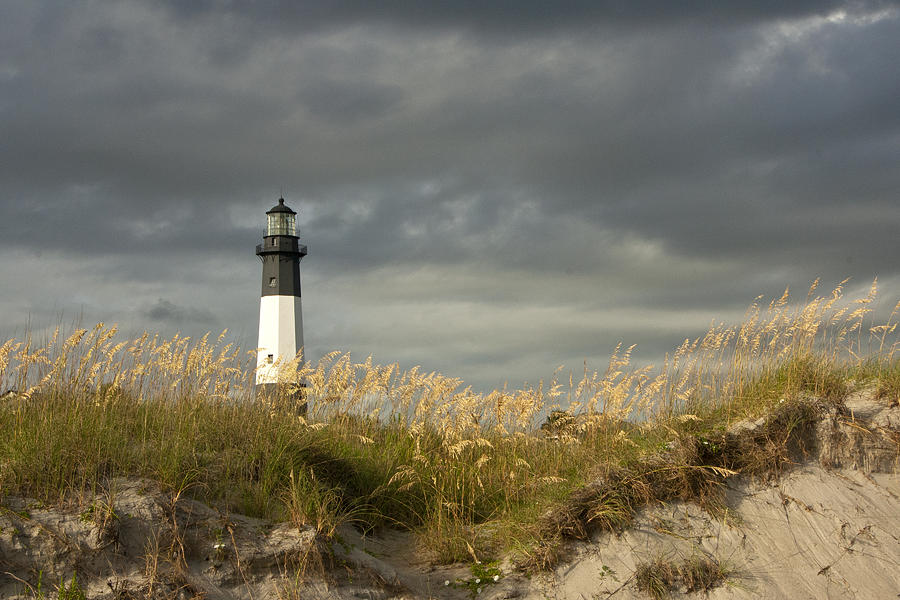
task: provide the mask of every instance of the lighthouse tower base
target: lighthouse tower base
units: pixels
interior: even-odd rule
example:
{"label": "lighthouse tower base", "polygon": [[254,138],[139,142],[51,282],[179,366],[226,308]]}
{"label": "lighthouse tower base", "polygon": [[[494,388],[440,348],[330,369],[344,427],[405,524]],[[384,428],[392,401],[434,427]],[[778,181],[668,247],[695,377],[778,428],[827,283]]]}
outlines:
{"label": "lighthouse tower base", "polygon": [[269,295],[261,297],[256,378],[256,392],[258,397],[285,399],[302,400],[302,385],[297,381],[296,372],[299,365],[295,360],[299,356],[302,360],[303,333],[301,300],[300,296]]}
{"label": "lighthouse tower base", "polygon": [[290,375],[284,371],[290,368],[298,353],[302,353],[303,337],[301,298],[297,296],[270,295],[261,297],[260,310],[256,383],[261,384],[277,383],[281,380],[290,379]]}

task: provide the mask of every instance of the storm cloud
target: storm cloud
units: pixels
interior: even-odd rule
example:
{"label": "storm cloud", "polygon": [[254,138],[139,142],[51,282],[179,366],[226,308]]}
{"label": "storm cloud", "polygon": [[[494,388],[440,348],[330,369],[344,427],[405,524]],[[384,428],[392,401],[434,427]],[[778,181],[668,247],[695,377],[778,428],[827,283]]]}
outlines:
{"label": "storm cloud", "polygon": [[638,343],[637,358],[649,362],[715,320],[736,320],[757,294],[776,295],[789,285],[800,297],[817,277],[825,288],[850,276],[851,293],[878,279],[887,303],[900,297],[900,202],[900,5],[890,2],[643,2],[501,3],[140,1],[0,2],[0,331],[10,333],[57,322],[60,314],[118,323],[127,333],[148,329],[193,335],[228,327],[248,348],[255,345],[260,268],[253,254],[267,211],[282,193],[295,211],[309,255],[301,265],[308,357],[337,348],[457,375],[481,388],[547,377],[558,364],[602,366],[616,342]]}

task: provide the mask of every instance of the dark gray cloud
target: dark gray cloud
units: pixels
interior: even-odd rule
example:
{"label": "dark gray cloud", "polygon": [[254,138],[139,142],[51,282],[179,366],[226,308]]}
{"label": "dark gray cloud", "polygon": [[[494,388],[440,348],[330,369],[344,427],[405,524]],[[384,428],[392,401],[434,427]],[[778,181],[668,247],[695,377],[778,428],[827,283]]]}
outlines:
{"label": "dark gray cloud", "polygon": [[897,198],[900,150],[900,6],[891,2],[617,3],[436,3],[133,2],[0,3],[0,291],[1,332],[56,320],[60,314],[119,323],[126,331],[201,332],[227,326],[250,348],[255,342],[259,266],[253,253],[267,210],[282,191],[296,210],[310,256],[302,263],[308,355],[341,348],[463,376],[481,386],[543,378],[559,363],[600,365],[617,341],[639,342],[639,358],[657,359],[676,342],[703,329],[713,318],[737,319],[757,294],[778,295],[787,284],[800,293],[819,276],[827,287],[849,276],[861,290],[877,275],[886,293],[900,294]]}
{"label": "dark gray cloud", "polygon": [[[550,6],[543,2],[507,0],[487,3],[476,0],[462,0],[444,3],[425,3],[406,0],[376,3],[359,0],[347,0],[324,3],[283,1],[246,4],[229,0],[171,0],[165,3],[180,18],[222,18],[223,14],[269,28],[286,29],[292,32],[378,23],[416,29],[472,29],[492,34],[505,33],[515,34],[534,33],[595,26],[599,23],[644,28],[654,25],[666,26],[694,21],[709,25],[769,21],[779,18],[795,18],[811,15],[824,15],[847,4],[838,0],[785,2],[774,1],[709,3],[701,0],[673,3],[664,1],[636,2],[629,3],[591,0],[560,2]],[[890,2],[856,2],[851,5],[858,10],[889,6]]]}
{"label": "dark gray cloud", "polygon": [[194,307],[179,306],[160,297],[155,303],[142,309],[143,317],[152,322],[181,326],[188,324],[195,328],[212,327],[217,326],[217,320],[210,310]]}

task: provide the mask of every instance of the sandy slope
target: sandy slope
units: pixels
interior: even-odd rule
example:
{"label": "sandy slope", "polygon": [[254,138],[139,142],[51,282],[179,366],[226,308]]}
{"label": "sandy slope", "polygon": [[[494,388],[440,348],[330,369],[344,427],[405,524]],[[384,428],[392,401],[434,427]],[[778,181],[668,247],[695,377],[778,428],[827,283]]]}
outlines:
{"label": "sandy slope", "polygon": [[733,571],[726,584],[710,590],[709,598],[896,598],[900,592],[900,477],[878,473],[867,476],[857,470],[831,471],[812,465],[793,471],[772,486],[742,482],[728,490],[728,505],[735,514],[713,518],[693,504],[676,503],[645,510],[631,529],[618,536],[605,533],[590,544],[581,544],[573,561],[560,567],[551,578],[529,591],[528,598],[647,598],[635,589],[633,575],[638,564],[659,557],[675,560],[700,555],[713,556]]}
{"label": "sandy slope", "polygon": [[597,598],[646,598],[633,583],[637,565],[661,557],[674,561],[707,555],[725,564],[731,573],[725,584],[708,591],[709,598],[774,598],[797,599],[847,598],[874,599],[900,597],[900,476],[897,471],[900,448],[900,406],[876,399],[866,391],[850,396],[843,406],[823,419],[815,430],[817,454],[772,483],[761,483],[738,477],[727,481],[726,513],[713,518],[694,504],[674,503],[649,507],[641,513],[632,528],[618,536],[604,532],[590,543],[576,545],[574,558],[526,593],[528,598],[588,599]]}

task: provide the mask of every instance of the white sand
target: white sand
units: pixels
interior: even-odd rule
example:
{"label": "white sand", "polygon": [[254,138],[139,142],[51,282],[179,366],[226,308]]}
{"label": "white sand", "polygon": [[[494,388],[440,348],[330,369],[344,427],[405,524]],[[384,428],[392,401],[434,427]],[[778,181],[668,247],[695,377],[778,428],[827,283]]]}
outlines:
{"label": "white sand", "polygon": [[867,476],[856,470],[829,471],[819,466],[808,466],[794,471],[770,486],[741,483],[728,491],[728,503],[735,511],[735,515],[713,518],[692,504],[674,503],[644,510],[633,527],[620,536],[604,533],[591,544],[579,544],[576,558],[530,589],[526,598],[592,599],[597,598],[648,598],[634,587],[633,575],[639,563],[663,557],[676,561],[693,556],[712,556],[732,571],[725,584],[710,590],[708,598],[790,598],[794,599],[853,598],[896,598],[900,592],[900,479],[896,475],[876,474]]}

